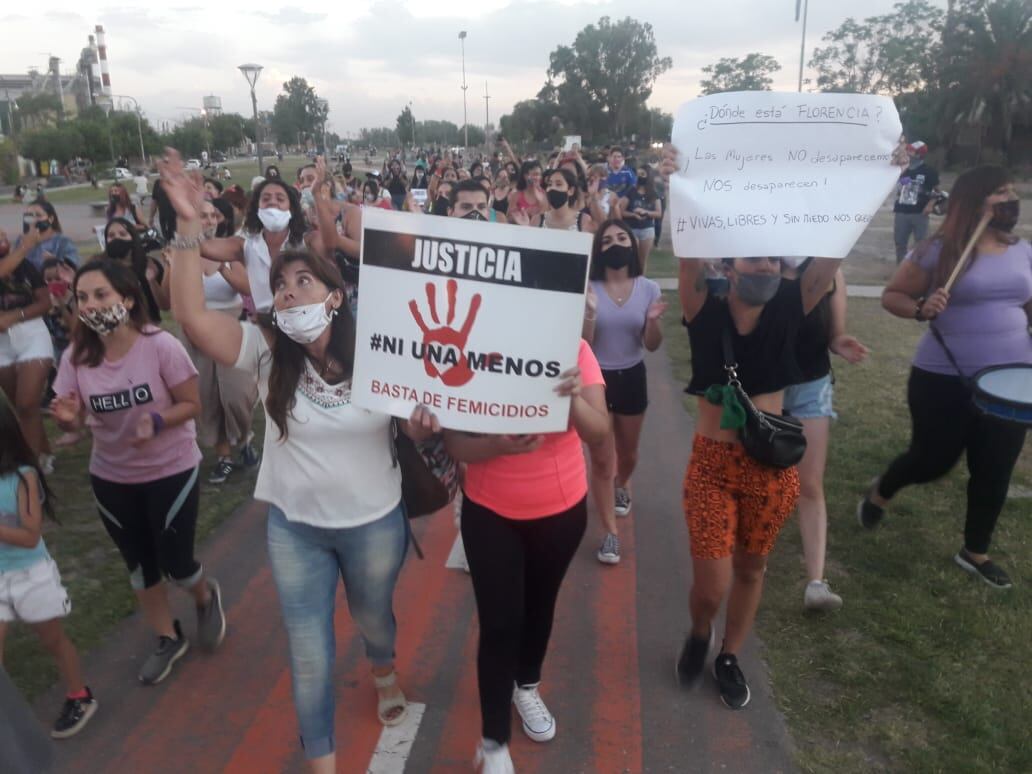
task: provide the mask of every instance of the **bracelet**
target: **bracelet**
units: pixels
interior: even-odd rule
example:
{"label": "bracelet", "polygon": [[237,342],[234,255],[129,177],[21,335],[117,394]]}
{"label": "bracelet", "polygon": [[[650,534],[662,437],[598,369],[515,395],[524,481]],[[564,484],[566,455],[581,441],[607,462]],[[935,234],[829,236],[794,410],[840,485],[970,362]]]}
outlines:
{"label": "bracelet", "polygon": [[201,244],[205,239],[203,232],[193,236],[182,236],[177,231],[172,240],[168,241],[168,246],[174,249],[183,250],[190,250],[199,248]]}
{"label": "bracelet", "polygon": [[924,322],[928,320],[926,319],[922,313],[923,306],[926,299],[925,297],[922,297],[917,300],[915,309],[914,314],[914,319],[919,322]]}
{"label": "bracelet", "polygon": [[153,410],[150,414],[154,430],[154,435],[156,436],[164,429],[165,425],[164,419],[160,413]]}
{"label": "bracelet", "polygon": [[26,317],[24,308],[20,308],[20,316],[22,322],[26,321]]}

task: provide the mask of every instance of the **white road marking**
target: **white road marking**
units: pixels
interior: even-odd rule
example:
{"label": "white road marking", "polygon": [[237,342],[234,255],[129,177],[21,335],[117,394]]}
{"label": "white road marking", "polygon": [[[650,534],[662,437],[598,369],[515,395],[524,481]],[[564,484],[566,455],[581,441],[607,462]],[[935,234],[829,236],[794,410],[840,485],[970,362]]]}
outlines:
{"label": "white road marking", "polygon": [[406,718],[401,724],[391,727],[384,727],[366,773],[368,774],[403,774],[426,707],[424,703],[409,703]]}

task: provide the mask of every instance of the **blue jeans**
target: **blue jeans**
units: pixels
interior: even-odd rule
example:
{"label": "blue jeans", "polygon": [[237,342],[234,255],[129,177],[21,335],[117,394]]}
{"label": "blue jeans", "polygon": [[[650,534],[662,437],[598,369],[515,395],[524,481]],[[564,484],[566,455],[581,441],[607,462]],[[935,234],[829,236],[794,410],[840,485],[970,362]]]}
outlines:
{"label": "blue jeans", "polygon": [[333,678],[336,649],[334,626],[334,610],[338,576],[343,579],[349,610],[363,638],[367,655],[375,667],[393,663],[396,627],[391,600],[408,544],[408,527],[401,503],[389,514],[369,524],[352,528],[328,529],[289,521],[278,507],[270,506],[267,527],[268,552],[289,642],[293,694],[305,755],[311,760],[334,752],[335,692]]}

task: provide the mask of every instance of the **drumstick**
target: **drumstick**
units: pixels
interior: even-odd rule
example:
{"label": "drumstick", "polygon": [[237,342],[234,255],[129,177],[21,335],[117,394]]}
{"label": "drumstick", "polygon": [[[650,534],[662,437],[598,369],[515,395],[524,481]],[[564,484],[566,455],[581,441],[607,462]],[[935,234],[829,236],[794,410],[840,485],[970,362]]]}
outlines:
{"label": "drumstick", "polygon": [[976,228],[972,236],[960,257],[953,271],[944,286],[944,290],[949,292],[965,265],[977,242],[988,225],[993,216],[992,210],[985,213]]}

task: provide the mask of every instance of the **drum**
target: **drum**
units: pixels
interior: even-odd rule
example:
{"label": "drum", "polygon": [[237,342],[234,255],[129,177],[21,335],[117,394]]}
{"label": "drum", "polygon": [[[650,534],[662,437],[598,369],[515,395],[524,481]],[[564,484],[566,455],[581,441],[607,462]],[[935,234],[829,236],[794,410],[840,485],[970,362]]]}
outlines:
{"label": "drum", "polygon": [[983,413],[1004,420],[1032,426],[1032,364],[1016,364],[991,367],[978,372],[973,378],[974,386],[973,400],[975,404]]}

